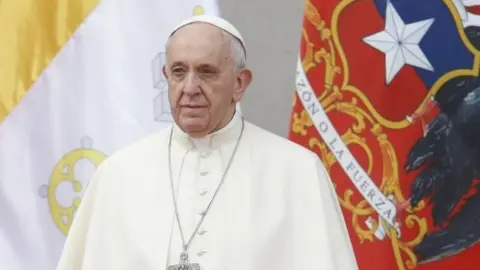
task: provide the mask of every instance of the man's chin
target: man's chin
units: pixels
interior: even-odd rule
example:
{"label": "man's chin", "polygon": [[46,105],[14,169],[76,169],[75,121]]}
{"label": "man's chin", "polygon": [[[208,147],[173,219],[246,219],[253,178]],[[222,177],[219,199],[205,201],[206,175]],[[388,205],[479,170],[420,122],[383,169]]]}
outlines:
{"label": "man's chin", "polygon": [[193,119],[189,120],[183,120],[179,125],[182,130],[186,133],[193,137],[202,137],[208,134],[209,133],[208,128],[208,124],[207,124],[203,121],[199,119]]}

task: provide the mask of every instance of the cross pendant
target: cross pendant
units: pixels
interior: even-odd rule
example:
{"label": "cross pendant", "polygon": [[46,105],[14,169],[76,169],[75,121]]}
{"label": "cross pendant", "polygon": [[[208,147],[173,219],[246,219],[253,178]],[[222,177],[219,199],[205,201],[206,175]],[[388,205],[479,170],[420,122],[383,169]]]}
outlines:
{"label": "cross pendant", "polygon": [[178,264],[169,266],[167,270],[201,270],[200,265],[196,263],[189,263],[188,260],[188,253],[186,252],[182,252],[182,253],[180,256],[180,263]]}
{"label": "cross pendant", "polygon": [[201,269],[199,264],[193,263],[192,264],[188,263],[179,263],[181,264],[172,265],[168,267],[168,270],[199,270]]}

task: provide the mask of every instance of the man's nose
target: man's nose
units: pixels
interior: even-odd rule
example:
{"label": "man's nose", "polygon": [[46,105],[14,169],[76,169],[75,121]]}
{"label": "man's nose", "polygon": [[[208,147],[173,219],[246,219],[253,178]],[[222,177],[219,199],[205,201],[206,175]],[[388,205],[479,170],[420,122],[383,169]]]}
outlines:
{"label": "man's nose", "polygon": [[200,93],[200,82],[198,77],[195,73],[191,72],[186,76],[185,80],[184,91],[186,94],[193,95]]}

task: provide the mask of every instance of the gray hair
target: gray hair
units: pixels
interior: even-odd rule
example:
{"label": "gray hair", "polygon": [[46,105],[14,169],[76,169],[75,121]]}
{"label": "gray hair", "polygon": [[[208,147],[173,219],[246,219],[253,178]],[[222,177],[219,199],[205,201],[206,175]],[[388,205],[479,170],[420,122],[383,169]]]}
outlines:
{"label": "gray hair", "polygon": [[230,39],[231,53],[232,58],[233,58],[237,71],[239,71],[245,68],[246,66],[246,53],[245,49],[239,39],[231,35],[229,35]]}
{"label": "gray hair", "polygon": [[[235,64],[235,68],[237,72],[245,68],[246,66],[246,50],[243,46],[240,40],[228,33],[227,32],[230,44],[231,57],[233,58]],[[172,34],[167,41],[165,45],[165,52],[167,52],[169,43],[171,38],[174,35]]]}

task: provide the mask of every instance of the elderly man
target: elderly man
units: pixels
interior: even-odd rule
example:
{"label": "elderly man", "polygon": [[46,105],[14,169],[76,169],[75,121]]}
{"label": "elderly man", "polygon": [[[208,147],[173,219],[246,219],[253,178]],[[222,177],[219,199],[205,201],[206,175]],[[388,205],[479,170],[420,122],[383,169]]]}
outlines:
{"label": "elderly man", "polygon": [[221,18],[202,15],[187,20],[173,30],[167,45],[167,59],[164,72],[169,84],[169,97],[174,123],[171,127],[131,145],[108,158],[98,169],[85,195],[67,239],[57,270],[156,270],[160,269],[179,270],[195,269],[222,270],[298,270],[302,269],[347,270],[358,269],[335,193],[326,171],[315,154],[285,139],[270,133],[246,121],[235,109],[252,79],[252,73],[245,65],[246,52],[244,42],[239,32],[229,23]]}

